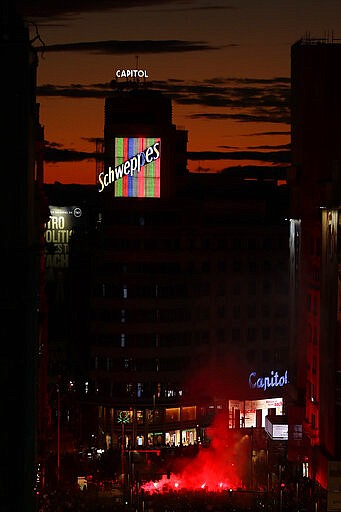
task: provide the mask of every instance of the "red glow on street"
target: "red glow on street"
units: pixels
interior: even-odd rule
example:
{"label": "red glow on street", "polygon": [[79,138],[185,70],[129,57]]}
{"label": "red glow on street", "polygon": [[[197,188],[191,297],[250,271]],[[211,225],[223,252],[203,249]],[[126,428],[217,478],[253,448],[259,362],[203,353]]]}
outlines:
{"label": "red glow on street", "polygon": [[188,491],[203,490],[209,492],[220,492],[232,489],[245,488],[245,475],[247,471],[247,457],[249,445],[248,441],[245,437],[234,439],[227,428],[227,418],[225,414],[220,414],[216,419],[209,431],[211,442],[209,448],[200,448],[197,456],[185,465],[179,458],[177,465],[169,475],[163,475],[161,479],[157,481],[149,481],[141,486],[142,490],[152,494],[165,492],[186,490]]}

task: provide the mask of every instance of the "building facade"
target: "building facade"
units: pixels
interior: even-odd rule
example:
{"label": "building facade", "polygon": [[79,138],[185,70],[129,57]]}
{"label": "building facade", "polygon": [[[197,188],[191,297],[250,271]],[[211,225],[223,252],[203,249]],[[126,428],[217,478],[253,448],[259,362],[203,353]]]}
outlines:
{"label": "building facade", "polygon": [[341,48],[339,43],[327,40],[304,39],[293,45],[291,54],[292,70],[292,143],[293,167],[289,182],[291,193],[291,292],[292,302],[291,317],[292,323],[291,350],[296,367],[292,372],[295,389],[293,404],[295,422],[303,425],[301,441],[296,442],[292,457],[309,463],[310,476],[326,488],[328,477],[328,463],[340,459],[340,405],[339,400],[340,370],[339,295],[339,246],[338,242],[340,191],[340,129],[341,99],[339,87],[341,75],[339,63]]}
{"label": "building facade", "polygon": [[37,509],[36,494],[38,482],[41,477],[41,447],[39,443],[47,421],[47,399],[45,386],[47,373],[46,360],[47,356],[46,305],[44,293],[42,251],[43,235],[43,224],[48,216],[47,206],[42,193],[42,157],[37,147],[43,143],[43,131],[39,121],[39,109],[36,103],[36,73],[38,61],[37,54],[30,41],[28,28],[18,16],[10,2],[4,2],[1,12],[1,41],[0,45],[2,66],[2,116],[4,127],[2,138],[3,171],[2,198],[4,209],[3,235],[1,239],[2,268],[1,291],[1,384],[3,391],[3,410],[5,414],[1,427],[2,451],[1,464],[1,497],[8,510],[23,510],[32,511]]}
{"label": "building facade", "polygon": [[83,214],[87,214],[86,228],[74,230],[70,248],[69,273],[72,284],[73,350],[83,362],[79,377],[84,417],[80,435],[83,445],[108,449],[123,446],[135,448],[153,448],[163,446],[185,446],[207,441],[206,429],[217,412],[224,410],[229,416],[226,421],[227,427],[264,426],[264,413],[255,411],[263,399],[269,399],[268,410],[273,409],[273,399],[280,397],[282,413],[284,389],[288,379],[288,257],[287,186],[279,186],[276,174],[266,180],[260,176],[248,181],[243,172],[232,176],[191,174],[186,170],[187,132],[173,126],[170,98],[136,84],[128,90],[117,90],[106,100],[103,163],[97,164],[98,185],[90,190],[80,186],[49,186],[47,192],[51,204],[68,208],[82,205]]}

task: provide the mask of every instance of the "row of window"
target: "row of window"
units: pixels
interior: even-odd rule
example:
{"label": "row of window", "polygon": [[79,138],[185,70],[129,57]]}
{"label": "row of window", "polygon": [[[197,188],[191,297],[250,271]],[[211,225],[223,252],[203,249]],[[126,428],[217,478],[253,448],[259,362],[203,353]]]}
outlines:
{"label": "row of window", "polygon": [[[98,309],[96,312],[96,319],[102,322],[125,323],[155,323],[203,321],[210,321],[211,315],[210,309],[205,306],[192,307],[194,308],[183,307],[171,309],[150,308],[146,309]],[[237,320],[245,318],[252,319],[268,318],[281,319],[286,319],[288,316],[288,306],[285,304],[275,304],[271,307],[267,305],[260,305],[253,303],[243,307],[239,304],[235,304],[230,308],[224,305],[219,305],[215,310],[215,317],[222,320],[228,317]]]}
{"label": "row of window", "polygon": [[141,382],[133,383],[116,381],[104,379],[89,383],[89,391],[90,395],[95,394],[104,396],[117,397],[124,400],[132,400],[142,398],[150,401],[151,405],[155,406],[158,400],[167,399],[174,399],[182,397],[184,393],[183,387],[179,384],[170,382],[166,383],[152,382]]}
{"label": "row of window", "polygon": [[93,367],[96,369],[100,369],[108,371],[123,371],[145,372],[143,371],[151,372],[174,371],[179,371],[189,367],[190,363],[190,357],[146,358],[139,358],[135,357],[125,358],[114,358],[102,356],[95,356],[93,360]]}
{"label": "row of window", "polygon": [[288,266],[286,260],[279,260],[271,264],[267,262],[247,261],[240,258],[233,258],[231,262],[227,262],[222,260],[215,263],[211,260],[197,261],[178,261],[174,262],[170,261],[137,261],[132,262],[106,261],[101,264],[101,269],[104,273],[115,274],[119,273],[134,274],[148,274],[153,275],[162,274],[166,275],[173,274],[180,274],[186,275],[206,273],[246,273],[259,274],[260,280],[265,273],[273,272],[274,276],[280,276],[281,273],[287,276]]}
{"label": "row of window", "polygon": [[[94,290],[95,296],[99,297],[129,299],[130,298],[134,299],[159,298],[163,298],[167,299],[172,298],[203,297],[210,295],[213,288],[212,284],[206,281],[202,282],[192,282],[188,284],[181,283],[167,284],[148,283],[138,284],[121,284],[109,282],[97,284]],[[229,284],[222,281],[216,283],[218,296],[223,296],[227,294],[227,291],[232,295],[236,296],[245,293],[252,295],[259,293],[267,295],[272,293],[277,294],[286,294],[288,289],[288,282],[280,279],[272,280],[267,279],[261,280],[253,279],[244,283],[235,281],[229,285]]]}
{"label": "row of window", "polygon": [[[116,371],[139,372],[152,372],[175,371],[180,371],[186,368],[189,368],[190,358],[179,357],[175,358],[139,358],[135,357],[123,358],[117,358],[102,356],[93,356],[92,365],[93,369],[104,370],[109,372]],[[258,362],[271,364],[280,363],[287,360],[288,354],[285,349],[263,350],[251,349],[246,352],[246,359],[248,363],[254,363]]]}
{"label": "row of window", "polygon": [[163,421],[167,422],[178,421],[189,421],[197,419],[197,406],[181,407],[175,407],[163,409],[156,408],[143,410],[135,409],[122,410],[118,408],[99,406],[98,411],[98,417],[104,421],[110,423],[121,423],[123,418],[126,425],[135,422],[139,424],[146,423],[153,423],[156,419],[158,422]]}
{"label": "row of window", "polygon": [[192,317],[192,312],[187,308],[178,308],[176,309],[136,309],[132,310],[122,309],[118,310],[118,309],[107,310],[103,309],[96,311],[96,319],[103,322],[117,322],[124,323],[128,322],[133,323],[137,322],[142,323],[156,322],[189,321]]}
{"label": "row of window", "polygon": [[108,249],[123,250],[156,250],[177,251],[180,249],[186,250],[187,249],[191,250],[195,249],[202,250],[224,250],[228,249],[249,250],[270,250],[285,249],[289,246],[287,237],[258,238],[244,238],[238,237],[232,238],[228,236],[225,238],[214,239],[202,237],[193,238],[188,236],[181,238],[173,238],[170,236],[166,238],[159,237],[147,238],[123,238],[107,237],[104,241],[104,248]]}
{"label": "row of window", "polygon": [[[99,335],[97,332],[96,345],[120,348],[168,348],[195,345],[209,344],[210,340],[210,332],[207,330],[198,330],[191,333],[187,332],[176,332],[164,334],[130,334],[124,333],[109,335]],[[228,330],[222,328],[216,329],[215,335],[217,343],[240,342],[246,341],[251,342],[261,342],[276,341],[283,342],[288,339],[288,326],[288,324],[271,327],[267,326],[242,328],[233,326]]]}
{"label": "row of window", "polygon": [[265,341],[270,340],[275,341],[277,340],[282,342],[287,341],[288,337],[288,328],[285,324],[285,326],[275,326],[274,328],[266,327],[259,328],[253,327],[249,327],[245,329],[241,329],[240,327],[233,327],[231,330],[231,338],[232,342],[240,342],[244,340],[248,342]]}
{"label": "row of window", "polygon": [[[130,334],[122,333],[115,335],[107,336],[109,335],[98,335],[97,332],[96,344],[100,346],[104,346],[119,347],[123,348],[127,347],[132,348],[152,348],[178,346],[187,346],[191,344],[191,339],[196,340],[201,340],[203,336],[202,332],[182,332],[176,331],[178,332],[168,333],[152,334],[148,333]],[[204,337],[208,340],[208,331],[206,331]]]}

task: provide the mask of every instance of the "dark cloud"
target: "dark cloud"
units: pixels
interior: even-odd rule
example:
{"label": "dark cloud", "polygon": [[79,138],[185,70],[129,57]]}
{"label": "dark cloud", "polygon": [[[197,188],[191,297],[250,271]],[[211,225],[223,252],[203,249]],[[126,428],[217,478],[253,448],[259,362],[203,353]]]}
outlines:
{"label": "dark cloud", "polygon": [[208,151],[188,152],[187,156],[189,160],[198,160],[202,161],[209,160],[250,160],[266,162],[279,163],[283,164],[286,163],[290,163],[291,159],[291,155],[290,151],[269,151],[265,152],[257,151],[250,151],[244,150],[242,151]]}
{"label": "dark cloud", "polygon": [[276,136],[280,135],[286,136],[291,135],[291,132],[289,131],[266,131],[264,132],[259,132],[247,134],[242,134],[242,136],[252,137],[253,136],[271,136],[275,135]]}
{"label": "dark cloud", "polygon": [[[195,161],[239,160],[253,160],[255,161],[276,164],[286,164],[290,163],[291,155],[290,151],[266,151],[268,152],[240,150],[238,151],[210,151],[188,152],[186,157],[190,160]],[[44,153],[44,160],[51,163],[58,162],[79,161],[101,159],[103,155],[95,152],[85,152],[68,149],[57,143],[51,142],[46,142]],[[100,139],[93,138],[88,140],[94,143]]]}
{"label": "dark cloud", "polygon": [[278,84],[282,83],[285,84],[290,85],[291,81],[290,77],[284,77],[262,78],[253,78],[227,77],[229,78],[223,77],[215,77],[207,80],[208,83],[217,84],[235,83],[240,85],[251,84],[256,85],[254,84],[267,85]]}
{"label": "dark cloud", "polygon": [[246,114],[242,112],[236,113],[205,113],[193,114],[188,117],[195,119],[203,118],[207,120],[226,120],[230,119],[235,121],[252,123],[253,122],[290,124],[290,117],[289,112],[280,112],[274,109],[270,110],[264,110],[257,109]]}
{"label": "dark cloud", "polygon": [[[291,144],[282,144],[280,145],[267,145],[253,146],[249,146],[248,148],[249,150],[253,149],[264,150],[286,150],[284,149],[290,150],[291,146]],[[228,148],[228,147],[229,146],[225,147]]]}
{"label": "dark cloud", "polygon": [[102,12],[118,10],[125,10],[133,8],[142,8],[157,7],[158,11],[165,11],[169,10],[173,11],[213,10],[234,9],[234,5],[224,5],[219,3],[210,5],[208,1],[206,5],[196,6],[194,2],[188,6],[183,6],[183,0],[144,0],[141,6],[141,0],[96,0],[96,2],[90,0],[16,0],[17,11],[23,16],[27,18],[31,18],[40,19],[52,17],[52,16],[66,19],[71,16],[80,15],[81,13]]}
{"label": "dark cloud", "polygon": [[280,123],[289,124],[290,120],[289,114],[282,113],[275,110],[270,111],[270,110],[267,111],[263,110],[263,112],[251,111],[246,114],[239,112],[235,114],[210,113],[210,112],[198,114],[193,114],[189,117],[192,119],[202,119],[218,121],[217,120],[223,121],[229,119],[243,123]]}
{"label": "dark cloud", "polygon": [[108,96],[111,88],[109,82],[106,87],[102,86],[98,87],[92,86],[87,87],[87,86],[77,84],[73,84],[66,86],[61,86],[49,84],[42,85],[37,87],[37,97],[41,97],[45,96],[50,97],[59,97],[82,98],[93,98],[102,99]]}
{"label": "dark cloud", "polygon": [[49,163],[60,162],[67,162],[78,161],[91,160],[96,159],[96,153],[83,152],[64,148],[56,143],[47,143],[44,149],[44,161]]}
{"label": "dark cloud", "polygon": [[[181,80],[159,81],[150,82],[148,85],[150,89],[160,91],[171,96],[175,103],[200,107],[199,111],[188,116],[193,119],[220,120],[231,119],[240,122],[247,122],[290,123],[290,112],[289,105],[290,91],[289,84],[285,84],[277,79],[266,79],[266,83],[257,79],[247,79],[248,85],[244,87],[245,79],[227,78],[223,81],[220,77],[218,85],[218,80],[213,79],[196,82],[186,82]],[[76,98],[105,98],[114,87],[125,87],[126,81],[116,81],[118,82],[83,85],[79,84],[63,85],[54,85],[48,84],[37,87],[37,96],[60,96]],[[263,132],[258,135],[287,134],[291,132]],[[204,107],[211,109],[204,111]]]}
{"label": "dark cloud", "polygon": [[[277,182],[281,182],[285,183],[287,179],[288,166],[282,166],[252,165],[241,165],[235,166],[226,167],[215,173],[216,174],[225,174],[229,176],[229,179],[234,180],[240,184],[240,181]],[[203,167],[200,165],[192,172],[199,173],[212,174],[210,167]]]}
{"label": "dark cloud", "polygon": [[199,41],[165,40],[142,40],[132,41],[128,40],[124,41],[120,40],[109,40],[105,41],[79,42],[36,47],[36,49],[45,52],[84,52],[98,54],[114,55],[135,54],[152,54],[165,53],[202,51],[215,50],[221,49],[223,47],[212,46],[205,42]]}
{"label": "dark cloud", "polygon": [[[112,11],[116,9],[141,7],[141,0],[98,0],[95,2],[92,0],[36,0],[16,0],[17,11],[22,15],[26,17],[45,18],[53,16],[57,17],[72,16],[86,12]],[[144,6],[152,5],[150,6],[156,5],[169,4],[169,0],[144,0]]]}
{"label": "dark cloud", "polygon": [[[204,11],[213,10],[217,11],[224,10],[235,10],[237,7],[233,5],[210,5],[212,4],[207,5],[195,6],[193,3],[192,5],[181,7],[174,7],[174,6],[167,8],[158,9],[157,12],[173,12]],[[150,8],[148,12],[152,12],[156,10]],[[143,12],[142,9],[141,12]]]}
{"label": "dark cloud", "polygon": [[234,176],[238,177],[243,176],[244,179],[263,179],[264,181],[276,179],[285,181],[287,177],[288,166],[273,166],[246,165],[242,166],[233,166],[224,168],[219,172],[223,174],[228,174],[232,177]]}

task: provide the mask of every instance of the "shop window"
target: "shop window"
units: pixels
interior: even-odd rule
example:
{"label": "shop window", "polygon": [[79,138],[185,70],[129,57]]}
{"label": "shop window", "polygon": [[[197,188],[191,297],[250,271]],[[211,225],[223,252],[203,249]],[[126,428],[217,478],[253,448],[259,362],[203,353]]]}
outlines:
{"label": "shop window", "polygon": [[183,407],[181,411],[181,418],[183,421],[194,420],[196,419],[196,408],[195,406],[191,406],[189,407]]}
{"label": "shop window", "polygon": [[165,418],[166,422],[175,422],[180,421],[180,408],[167,408],[165,412]]}

